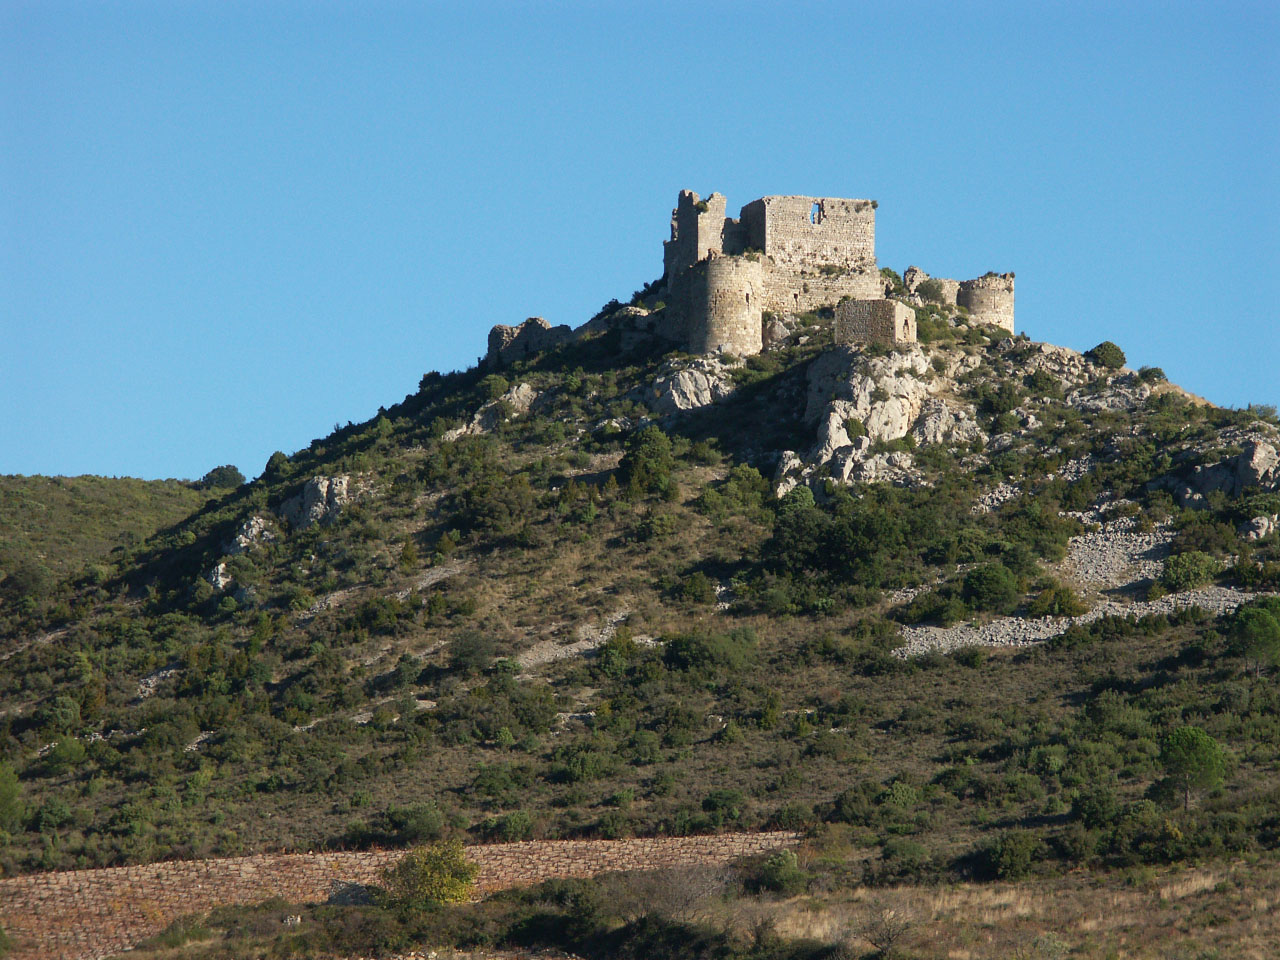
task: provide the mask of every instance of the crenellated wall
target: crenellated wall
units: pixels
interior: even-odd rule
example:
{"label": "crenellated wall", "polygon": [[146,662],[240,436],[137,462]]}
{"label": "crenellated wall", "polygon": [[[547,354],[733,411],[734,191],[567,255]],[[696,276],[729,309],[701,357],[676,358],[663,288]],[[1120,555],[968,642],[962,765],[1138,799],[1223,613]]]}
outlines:
{"label": "crenellated wall", "polygon": [[[0,880],[0,922],[15,944],[7,960],[95,960],[125,951],[183,915],[204,913],[219,905],[248,904],[278,896],[295,903],[323,902],[350,886],[376,883],[381,872],[404,854],[403,850],[282,854],[28,875]],[[693,864],[718,864],[798,843],[797,835],[785,832],[672,838],[651,838],[610,841],[540,841],[467,847],[467,856],[480,867],[477,884],[481,893],[555,878],[584,877],[611,871],[656,869]]]}

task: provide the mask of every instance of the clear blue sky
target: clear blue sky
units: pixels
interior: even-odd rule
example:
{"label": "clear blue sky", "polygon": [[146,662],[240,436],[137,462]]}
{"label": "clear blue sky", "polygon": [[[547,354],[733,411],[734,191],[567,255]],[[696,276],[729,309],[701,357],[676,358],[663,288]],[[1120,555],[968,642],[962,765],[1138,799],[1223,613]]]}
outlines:
{"label": "clear blue sky", "polygon": [[1173,380],[1223,405],[1279,402],[1280,340],[1274,306],[1280,275],[1280,7],[1275,3],[593,3],[77,2],[0,0],[0,472],[195,477],[227,461],[254,477],[274,450],[292,451],[347,420],[361,421],[413,391],[422,373],[474,364],[492,324],[538,315],[574,325],[661,273],[661,246],[678,189],[726,193],[732,211],[756,196],[787,193],[877,198],[879,262],[962,279],[992,270],[1017,272],[1017,326],[1035,338],[1083,349],[1113,338],[1136,365],[1162,365]]}

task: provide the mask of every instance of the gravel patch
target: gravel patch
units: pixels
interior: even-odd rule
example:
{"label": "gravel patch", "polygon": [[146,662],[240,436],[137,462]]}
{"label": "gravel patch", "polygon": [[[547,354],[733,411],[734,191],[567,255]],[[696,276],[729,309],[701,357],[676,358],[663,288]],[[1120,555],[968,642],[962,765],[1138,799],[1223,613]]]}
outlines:
{"label": "gravel patch", "polygon": [[1080,585],[1098,588],[1120,588],[1144,580],[1153,580],[1159,577],[1173,535],[1171,531],[1159,528],[1147,533],[1138,532],[1134,519],[1125,517],[1109,522],[1099,531],[1086,533],[1071,539],[1068,548],[1068,555],[1062,566],[1063,572]]}
{"label": "gravel patch", "polygon": [[532,667],[587,654],[613,638],[619,625],[630,615],[630,610],[624,609],[612,615],[599,625],[584,625],[577,628],[575,640],[567,642],[551,640],[542,641],[516,655],[515,662],[524,671]]}
{"label": "gravel patch", "polygon": [[163,681],[178,674],[180,667],[176,662],[170,664],[150,674],[139,681],[133,703],[135,704],[152,696]]}
{"label": "gravel patch", "polygon": [[1211,586],[1169,595],[1153,601],[1128,602],[1106,599],[1083,615],[1072,618],[1025,619],[1018,617],[1003,617],[982,625],[962,624],[947,628],[932,626],[903,626],[901,634],[905,642],[892,653],[904,659],[932,652],[948,653],[967,646],[996,646],[1019,647],[1037,644],[1060,634],[1073,624],[1084,625],[1107,615],[1139,617],[1150,614],[1168,614],[1183,608],[1198,607],[1216,615],[1228,613],[1250,600],[1263,595],[1224,587]]}

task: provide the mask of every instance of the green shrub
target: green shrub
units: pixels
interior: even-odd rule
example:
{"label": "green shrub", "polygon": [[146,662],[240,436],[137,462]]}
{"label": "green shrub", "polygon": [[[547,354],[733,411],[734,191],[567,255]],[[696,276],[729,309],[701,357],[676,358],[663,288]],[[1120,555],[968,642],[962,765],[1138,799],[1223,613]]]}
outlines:
{"label": "green shrub", "polygon": [[1208,583],[1222,572],[1222,564],[1213,557],[1200,551],[1190,551],[1169,557],[1159,579],[1160,586],[1174,592],[1187,590]]}
{"label": "green shrub", "polygon": [[934,302],[942,302],[944,297],[944,291],[942,283],[938,279],[930,278],[917,285],[915,292],[926,300]]}
{"label": "green shrub", "polygon": [[1044,852],[1044,845],[1036,835],[1028,831],[1018,830],[1010,830],[1001,835],[987,848],[986,857],[991,873],[997,878],[1003,880],[1016,880],[1024,878],[1031,874],[1034,865]]}
{"label": "green shrub", "polygon": [[1085,357],[1092,362],[1108,369],[1118,369],[1124,366],[1126,359],[1125,355],[1119,346],[1110,341],[1103,341],[1090,350],[1086,352]]}
{"label": "green shrub", "polygon": [[529,814],[521,809],[495,818],[490,818],[483,823],[481,831],[487,840],[498,842],[516,842],[530,839],[533,832],[533,821]]}
{"label": "green shrub", "polygon": [[845,422],[846,433],[850,439],[855,439],[867,436],[868,432],[862,420],[855,418],[848,418]]}
{"label": "green shrub", "polygon": [[382,878],[385,900],[390,905],[408,909],[432,909],[445,904],[463,902],[470,898],[478,868],[467,859],[461,841],[453,840],[431,846],[419,847],[412,850],[384,872]]}
{"label": "green shrub", "polygon": [[1075,592],[1068,586],[1056,583],[1042,590],[1029,604],[1028,613],[1032,618],[1055,617],[1076,617],[1086,612],[1087,607]]}
{"label": "green shrub", "polygon": [[621,461],[619,470],[621,481],[626,484],[633,495],[664,494],[672,483],[671,472],[675,465],[675,461],[670,438],[658,427],[650,426],[633,435],[627,443],[627,449]]}
{"label": "green shrub", "polygon": [[25,816],[25,805],[22,799],[20,782],[12,766],[4,762],[0,762],[0,835],[17,832]]}
{"label": "green shrub", "polygon": [[1016,608],[1020,595],[1017,577],[1001,563],[989,563],[973,569],[965,576],[963,589],[965,600],[976,609],[1005,614],[1012,612]]}
{"label": "green shrub", "polygon": [[809,878],[807,872],[800,867],[795,852],[790,850],[783,850],[770,855],[762,864],[757,877],[757,885],[761,889],[787,895],[794,895],[803,891],[807,885]]}
{"label": "green shrub", "polygon": [[713,603],[716,598],[716,591],[714,582],[701,571],[697,571],[682,579],[679,592],[681,599],[688,603],[705,604]]}
{"label": "green shrub", "polygon": [[493,400],[499,398],[509,389],[510,385],[506,378],[498,374],[491,374],[480,380],[478,385],[481,395],[487,400]]}

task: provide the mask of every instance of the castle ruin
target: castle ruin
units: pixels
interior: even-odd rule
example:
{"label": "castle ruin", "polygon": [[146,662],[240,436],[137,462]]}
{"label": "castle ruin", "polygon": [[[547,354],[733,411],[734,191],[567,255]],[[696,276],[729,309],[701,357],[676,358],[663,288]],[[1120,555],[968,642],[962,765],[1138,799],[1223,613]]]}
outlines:
{"label": "castle ruin", "polygon": [[[696,354],[756,355],[764,348],[764,315],[786,316],[835,307],[835,342],[915,342],[915,314],[907,304],[887,298],[893,289],[879,274],[875,251],[875,200],[768,195],[742,206],[737,219],[726,216],[726,196],[714,192],[704,200],[692,191],[682,190],[671,216],[670,239],[664,242],[664,278],[645,293],[644,304],[663,309],[604,312],[577,332],[534,317],[516,328],[499,325],[490,334],[488,361],[499,366],[608,325],[627,324],[635,335],[660,337]],[[911,266],[903,278],[909,298],[919,297],[922,286],[939,301],[965,308],[975,320],[1014,331],[1014,274],[990,274],[964,282],[932,277]]]}
{"label": "castle ruin", "polygon": [[788,196],[766,196],[743,206],[737,219],[726,217],[726,197],[715,192],[704,201],[695,192],[681,191],[671,219],[671,238],[664,243],[664,277],[670,316],[664,326],[692,352],[750,355],[762,350],[762,313],[803,313],[847,299],[873,299],[883,293],[875,257],[875,201],[866,200]]}

